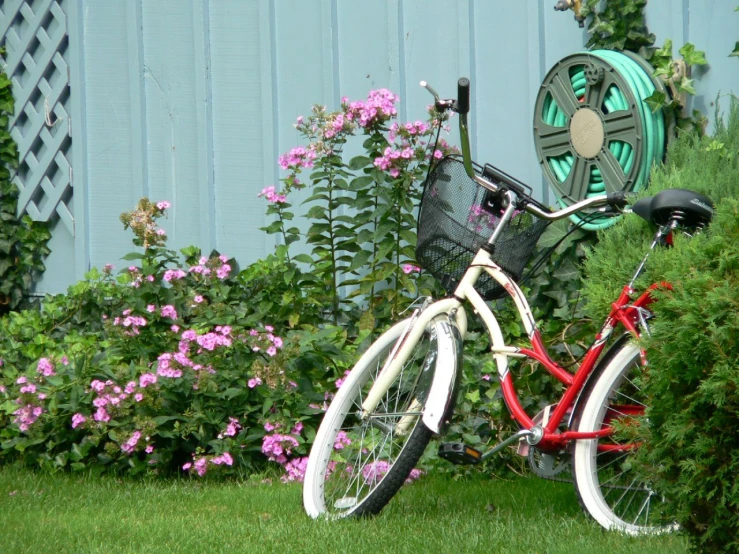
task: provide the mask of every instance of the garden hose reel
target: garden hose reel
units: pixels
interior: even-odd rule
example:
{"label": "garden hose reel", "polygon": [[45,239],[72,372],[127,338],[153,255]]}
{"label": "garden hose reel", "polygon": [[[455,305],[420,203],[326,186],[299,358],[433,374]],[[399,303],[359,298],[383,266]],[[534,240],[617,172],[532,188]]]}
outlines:
{"label": "garden hose reel", "polygon": [[[565,207],[586,198],[616,191],[637,191],[645,187],[653,164],[661,162],[664,156],[667,138],[671,133],[665,129],[665,119],[661,109],[653,112],[644,101],[656,91],[667,93],[664,84],[652,76],[653,69],[645,60],[629,52],[597,50],[567,56],[557,63],[545,77],[536,100],[534,119],[534,140],[540,165],[561,206]],[[583,224],[584,229],[595,230],[611,225],[615,219],[603,217]],[[573,216],[573,221],[583,223],[579,216]]]}

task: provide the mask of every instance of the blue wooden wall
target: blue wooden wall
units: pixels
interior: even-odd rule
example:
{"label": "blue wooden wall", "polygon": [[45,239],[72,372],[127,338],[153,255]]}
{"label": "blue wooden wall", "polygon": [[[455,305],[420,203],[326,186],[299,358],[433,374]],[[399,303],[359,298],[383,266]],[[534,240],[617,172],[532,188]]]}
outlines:
{"label": "blue wooden wall", "polygon": [[[265,204],[256,194],[279,178],[276,156],[296,145],[298,138],[291,123],[316,103],[336,108],[342,95],[361,100],[370,89],[385,87],[401,94],[400,119],[420,119],[431,98],[417,84],[423,78],[445,95],[454,95],[457,76],[470,76],[473,84],[473,150],[479,159],[491,162],[533,185],[539,198],[548,199],[535,154],[532,133],[533,108],[540,83],[549,68],[563,56],[582,50],[587,37],[571,17],[553,10],[555,0],[79,0],[62,2],[67,16],[72,109],[71,120],[74,175],[74,233],[55,223],[48,268],[38,288],[42,292],[60,292],[91,266],[125,265],[119,258],[131,249],[130,235],[122,230],[118,214],[133,207],[141,196],[172,201],[173,208],[164,226],[174,247],[196,244],[207,252],[213,248],[238,258],[243,267],[274,250],[274,238],[258,231],[265,223]],[[706,52],[712,67],[698,78],[694,107],[708,113],[718,92],[739,91],[739,61],[727,57],[739,36],[739,14],[733,12],[737,0],[649,0],[648,23],[660,43],[669,36],[678,47],[688,40]],[[7,7],[22,0],[3,0]],[[52,0],[34,0],[39,5]]]}

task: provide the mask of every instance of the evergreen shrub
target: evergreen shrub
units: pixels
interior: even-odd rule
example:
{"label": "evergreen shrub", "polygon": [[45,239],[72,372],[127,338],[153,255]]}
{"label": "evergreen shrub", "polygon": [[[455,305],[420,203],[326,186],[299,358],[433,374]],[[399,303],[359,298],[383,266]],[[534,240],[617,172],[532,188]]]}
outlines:
{"label": "evergreen shrub", "polygon": [[[714,137],[681,136],[671,147],[667,164],[654,170],[650,189],[643,194],[652,194],[665,188],[687,188],[711,197],[717,209],[710,227],[692,237],[676,235],[673,248],[658,249],[648,262],[642,284],[667,280],[673,289],[660,292],[653,308],[655,317],[649,324],[652,337],[644,337],[650,367],[641,385],[651,398],[646,420],[637,428],[645,446],[637,452],[635,464],[669,500],[667,518],[678,521],[689,537],[694,550],[702,552],[739,552],[739,435],[736,431],[739,426],[739,101],[732,97],[726,125],[718,118]],[[633,215],[602,234],[586,265],[585,293],[590,300],[589,309],[599,311],[616,292],[612,287],[628,279],[654,233],[653,227]]]}

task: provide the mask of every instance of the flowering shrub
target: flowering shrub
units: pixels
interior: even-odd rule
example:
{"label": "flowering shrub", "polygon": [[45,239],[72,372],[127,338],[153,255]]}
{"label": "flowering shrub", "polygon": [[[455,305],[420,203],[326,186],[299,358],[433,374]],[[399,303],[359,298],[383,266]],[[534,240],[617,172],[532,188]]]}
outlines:
{"label": "flowering shrub", "polygon": [[[307,323],[291,326],[286,309],[273,310],[260,304],[261,297],[274,295],[261,278],[285,268],[261,264],[237,274],[235,261],[216,252],[205,257],[195,248],[183,249],[184,259],[166,248],[166,236],[156,224],[170,206],[167,202],[152,203],[144,198],[134,211],[121,216],[143,252],[126,255],[127,261],[137,262],[114,275],[112,265],[92,272],[66,294],[46,299],[43,311],[15,312],[0,320],[0,457],[52,469],[65,468],[137,473],[189,472],[201,476],[214,471],[225,473],[263,468],[269,459],[262,452],[269,426],[288,426],[293,431],[282,450],[283,454],[305,454],[305,437],[313,435],[325,396],[321,382],[333,382],[345,369],[341,352],[344,332],[328,327],[319,331]],[[271,313],[275,321],[268,321],[264,314]],[[292,462],[288,470],[300,464]]]}
{"label": "flowering shrub", "polygon": [[[419,270],[415,264],[416,220],[414,215],[421,184],[432,161],[454,151],[443,139],[436,140],[446,118],[429,106],[429,120],[404,123],[396,121],[398,96],[385,89],[370,91],[365,101],[353,101],[343,98],[339,109],[331,113],[323,106],[314,106],[309,117],[298,117],[295,128],[308,145],[294,148],[279,157],[279,164],[286,173],[279,193],[276,186],[268,186],[259,194],[269,202],[267,212],[276,218],[265,230],[280,235],[283,243],[275,254],[290,263],[303,263],[310,267],[310,275],[295,276],[306,296],[323,306],[334,324],[349,326],[350,335],[361,337],[374,328],[381,328],[397,316],[420,291],[427,294],[434,286],[429,276],[416,274]],[[295,215],[289,202],[292,191],[310,186],[311,196],[306,200],[309,225],[306,234],[290,224]],[[364,153],[346,161],[342,156],[345,146],[352,141],[361,142]],[[311,255],[293,254],[290,246],[301,239],[312,245]],[[308,182],[301,180],[307,172]]]}
{"label": "flowering shrub", "polygon": [[[298,118],[296,129],[308,143],[283,154],[277,162],[286,173],[281,186],[266,186],[261,192],[275,221],[264,230],[283,238],[276,252],[240,272],[235,261],[217,251],[206,257],[194,246],[177,253],[166,248],[167,235],[156,223],[171,207],[168,201],[141,200],[135,210],[120,216],[125,229],[131,229],[138,251],[123,257],[130,265],[115,274],[112,265],[93,271],[66,294],[46,299],[43,311],[22,312],[0,320],[0,363],[3,367],[0,399],[0,458],[47,468],[142,473],[188,472],[197,476],[258,470],[270,462],[283,467],[282,481],[302,481],[308,447],[315,434],[317,422],[354,357],[353,351],[397,316],[418,293],[428,294],[435,286],[415,263],[415,203],[430,163],[453,150],[443,139],[436,140],[445,120],[430,107],[428,121],[397,123],[397,96],[385,89],[371,92],[365,101],[351,102],[345,98],[335,113],[316,106],[308,118]],[[292,225],[291,191],[310,186],[307,234]],[[350,140],[362,141],[365,153],[344,162],[342,152]],[[310,255],[294,253],[290,246],[300,239],[312,246]],[[376,479],[387,470],[380,460],[365,478]],[[336,450],[351,446],[350,437],[338,437]]]}

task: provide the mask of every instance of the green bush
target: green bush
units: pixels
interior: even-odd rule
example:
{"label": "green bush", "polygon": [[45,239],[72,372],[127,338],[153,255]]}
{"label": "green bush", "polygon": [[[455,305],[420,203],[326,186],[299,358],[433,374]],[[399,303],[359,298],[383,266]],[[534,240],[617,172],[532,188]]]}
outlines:
{"label": "green bush", "polygon": [[[196,247],[184,248],[180,254],[166,248],[166,233],[155,224],[170,204],[142,199],[135,211],[120,216],[125,227],[132,229],[137,250],[123,258],[133,264],[114,278],[111,265],[91,272],[65,294],[45,299],[42,310],[25,311],[0,319],[0,458],[46,468],[159,474],[183,469],[201,475],[216,468],[222,474],[263,469],[268,460],[284,465],[287,480],[301,479],[307,449],[321,414],[358,348],[367,344],[374,330],[381,330],[413,300],[423,282],[432,282],[412,264],[415,239],[414,199],[430,162],[450,150],[444,141],[434,142],[444,120],[432,109],[428,122],[396,123],[395,94],[381,90],[370,92],[366,102],[342,101],[341,110],[330,113],[318,107],[296,127],[311,144],[292,149],[278,160],[287,173],[282,192],[267,186],[262,192],[274,221],[264,231],[280,235],[282,243],[273,254],[237,274],[235,261],[216,252],[205,258]],[[307,234],[289,224],[294,217],[287,197],[292,189],[310,187]],[[344,162],[341,156],[344,144],[360,136],[367,155]],[[291,253],[290,245],[300,239],[313,246],[310,255]],[[308,184],[297,178],[309,171]]]}
{"label": "green bush", "polygon": [[[719,120],[714,137],[697,138],[684,135],[670,148],[668,166],[655,169],[649,194],[665,188],[687,188],[708,195],[717,206],[711,226],[695,237],[675,236],[674,248],[660,249],[649,259],[643,282],[669,281],[673,289],[659,293],[654,307],[655,319],[650,324],[651,338],[645,338],[650,367],[642,385],[652,399],[645,424],[638,427],[645,446],[636,453],[636,465],[669,500],[667,517],[679,522],[690,538],[693,549],[702,552],[739,552],[739,485],[735,477],[739,471],[739,400],[739,198],[739,102],[733,97],[726,126]],[[625,281],[636,265],[654,231],[646,222],[632,216],[605,233],[587,261],[586,293],[591,300],[590,309],[598,310],[616,291],[609,285]]]}
{"label": "green bush", "polygon": [[[216,252],[206,258],[195,248],[183,249],[184,259],[165,247],[166,237],[155,221],[164,215],[169,203],[142,200],[136,210],[121,217],[134,232],[134,243],[144,249],[124,257],[136,262],[114,278],[111,265],[91,272],[64,295],[47,298],[41,310],[26,310],[0,318],[0,400],[0,458],[51,470],[62,469],[164,474],[184,469],[201,474],[216,469],[222,473],[251,472],[267,466],[267,456],[281,462],[283,453],[305,453],[305,442],[312,438],[324,400],[347,365],[342,350],[344,331],[326,325],[321,331],[308,325],[290,328],[285,306],[273,309],[288,292],[283,279],[264,280],[291,269],[271,259],[235,276],[234,261]],[[276,295],[273,305],[266,300]]]}

